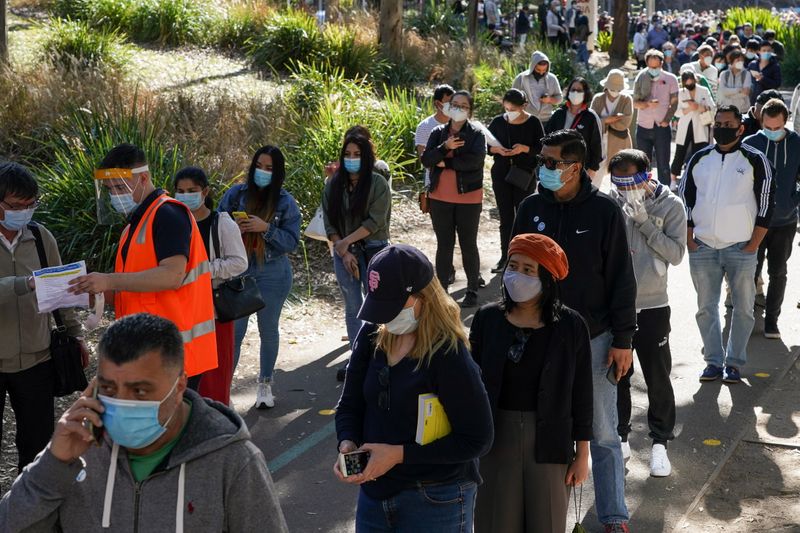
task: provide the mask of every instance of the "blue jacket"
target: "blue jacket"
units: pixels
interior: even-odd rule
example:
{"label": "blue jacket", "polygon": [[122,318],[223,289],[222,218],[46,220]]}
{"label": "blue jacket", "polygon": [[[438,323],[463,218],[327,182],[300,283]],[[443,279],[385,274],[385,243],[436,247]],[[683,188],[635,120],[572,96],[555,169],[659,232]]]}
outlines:
{"label": "blue jacket", "polygon": [[791,224],[796,224],[798,219],[798,203],[800,203],[800,191],[798,190],[800,178],[800,136],[795,132],[787,130],[787,134],[781,141],[773,142],[760,132],[745,138],[744,143],[764,153],[773,171],[773,176],[776,183],[774,211],[770,223],[770,227],[780,227]]}
{"label": "blue jacket", "polygon": [[[286,190],[281,189],[275,212],[271,220],[269,229],[263,234],[266,244],[266,261],[268,262],[294,251],[299,244],[301,215],[295,200]],[[226,193],[220,203],[218,210],[222,212],[246,211],[246,199],[247,183],[232,186]]]}

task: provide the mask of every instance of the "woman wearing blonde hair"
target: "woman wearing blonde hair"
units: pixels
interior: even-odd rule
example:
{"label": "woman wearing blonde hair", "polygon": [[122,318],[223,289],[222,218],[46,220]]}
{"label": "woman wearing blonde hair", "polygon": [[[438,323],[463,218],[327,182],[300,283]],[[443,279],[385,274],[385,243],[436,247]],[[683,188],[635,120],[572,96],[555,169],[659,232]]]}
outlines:
{"label": "woman wearing blonde hair", "polygon": [[632,142],[629,130],[633,114],[633,101],[631,96],[622,92],[629,88],[623,72],[617,69],[612,69],[600,83],[605,89],[593,97],[590,108],[601,118],[604,151],[605,157],[600,169],[592,180],[594,186],[599,189],[607,172],[607,162],[615,155],[622,150],[632,148]]}
{"label": "woman wearing blonde hair", "polygon": [[[333,470],[340,481],[361,485],[356,514],[356,532],[401,531],[471,532],[478,476],[477,459],[489,449],[494,436],[488,399],[477,368],[468,351],[468,340],[460,319],[459,307],[446,293],[434,273],[433,265],[418,249],[407,245],[392,245],[377,253],[368,267],[368,292],[358,317],[366,322],[355,341],[336,415],[336,426],[340,453],[344,454],[358,450],[370,452],[369,459],[362,473],[345,476],[337,462]],[[430,395],[437,397],[448,423],[440,433],[418,435],[418,407]]]}

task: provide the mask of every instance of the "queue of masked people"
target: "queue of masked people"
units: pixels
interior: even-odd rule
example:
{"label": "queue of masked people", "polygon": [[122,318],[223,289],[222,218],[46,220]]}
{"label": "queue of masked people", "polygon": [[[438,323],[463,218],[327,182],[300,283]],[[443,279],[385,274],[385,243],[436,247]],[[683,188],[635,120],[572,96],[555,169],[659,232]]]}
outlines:
{"label": "queue of masked people", "polygon": [[[439,85],[432,95],[435,113],[420,122],[414,139],[425,174],[420,206],[429,215],[437,246],[433,262],[413,246],[390,243],[391,180],[383,177],[368,129],[357,125],[346,132],[322,196],[323,225],[343,299],[350,354],[336,416],[338,452],[333,474],[342,482],[360,486],[355,517],[357,531],[418,531],[423,525],[439,531],[564,531],[570,495],[592,474],[597,517],[606,532],[629,532],[624,463],[631,455],[631,377],[637,365],[647,385],[651,476],[671,476],[668,448],[677,423],[671,378],[669,268],[687,259],[697,298],[697,320],[704,362],[700,382],[741,383],[753,328],[758,279],[766,260],[769,283],[765,298],[765,337],[776,340],[797,219],[800,136],[786,128],[789,112],[778,93],[763,92],[748,111],[715,101],[705,58],[676,76],[663,71],[664,53],[650,49],[630,91],[623,72],[610,70],[597,96],[584,78],[558,81],[546,56],[539,51],[502,97],[503,112],[485,126],[474,119],[475,102],[470,92]],[[230,385],[252,314],[256,315],[260,344],[255,408],[274,407],[280,314],[293,282],[289,255],[300,242],[300,211],[283,185],[288,171],[283,153],[273,145],[255,150],[242,183],[228,189],[216,212],[208,176],[199,167],[185,167],[172,178],[173,196],[155,186],[144,151],[125,143],[109,151],[95,173],[99,220],[113,210],[126,218],[113,273],[92,272],[73,281],[69,292],[112,301],[116,319],[98,343],[98,374],[52,429],[39,421],[54,418],[49,315],[38,313],[33,272],[43,266],[41,247],[53,265],[61,264],[55,237],[31,220],[38,204],[38,184],[29,170],[12,162],[0,166],[0,253],[3,327],[23,332],[0,352],[2,382],[17,419],[20,476],[0,503],[0,531],[58,526],[67,531],[106,528],[140,519],[132,494],[147,503],[148,523],[159,529],[250,531],[256,518],[245,510],[259,505],[258,525],[282,532],[286,527],[266,465],[241,418],[230,407]],[[486,294],[478,246],[487,155],[493,158],[490,175],[500,217],[499,258],[492,269],[502,280],[500,295]],[[232,320],[218,297],[229,283],[247,284],[261,306]],[[452,297],[457,236],[467,288],[460,303]],[[69,308],[58,317],[87,359],[80,323]],[[719,314],[723,278],[731,293],[732,320],[724,339]],[[669,123],[678,116],[680,158],[669,165]],[[462,325],[460,308],[476,308],[469,331]],[[639,111],[635,136],[628,134],[634,108]],[[608,194],[599,190],[604,173],[611,183]]]}

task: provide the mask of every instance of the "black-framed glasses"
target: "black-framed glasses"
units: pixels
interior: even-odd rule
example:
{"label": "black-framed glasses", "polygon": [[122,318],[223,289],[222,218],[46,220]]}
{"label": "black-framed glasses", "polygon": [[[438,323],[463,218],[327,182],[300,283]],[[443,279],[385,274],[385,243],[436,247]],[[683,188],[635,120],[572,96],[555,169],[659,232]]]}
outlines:
{"label": "black-framed glasses", "polygon": [[378,379],[379,385],[383,388],[378,395],[378,407],[382,410],[389,411],[390,407],[390,367],[387,365],[378,372]]}
{"label": "black-framed glasses", "polygon": [[532,334],[532,330],[528,328],[517,328],[515,332],[515,342],[509,348],[507,355],[509,359],[515,363],[518,363],[521,359],[525,349],[526,344]]}
{"label": "black-framed glasses", "polygon": [[20,211],[30,209],[35,209],[39,207],[40,201],[37,199],[31,203],[24,205],[12,205],[3,200],[4,201],[0,201],[4,208],[11,211]]}
{"label": "black-framed glasses", "polygon": [[550,170],[555,170],[559,164],[573,164],[579,161],[565,160],[561,160],[550,157],[538,155],[537,158],[537,163],[539,166],[543,166]]}
{"label": "black-framed glasses", "polygon": [[469,112],[471,108],[467,106],[463,106],[451,103],[450,106],[451,109],[465,111],[465,112]]}

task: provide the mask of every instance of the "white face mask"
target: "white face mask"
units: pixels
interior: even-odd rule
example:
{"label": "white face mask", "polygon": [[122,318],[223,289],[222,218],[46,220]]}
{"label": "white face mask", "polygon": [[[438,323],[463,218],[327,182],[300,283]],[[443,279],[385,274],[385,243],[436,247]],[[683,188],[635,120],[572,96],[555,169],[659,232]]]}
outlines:
{"label": "white face mask", "polygon": [[620,93],[620,91],[617,91],[607,90],[608,95],[614,98],[618,97]]}
{"label": "white face mask", "polygon": [[508,122],[512,122],[518,118],[521,114],[521,112],[517,111],[506,111],[505,113],[505,117]]}
{"label": "white face mask", "polygon": [[743,70],[744,68],[744,62],[742,61],[738,61],[733,64],[734,68],[738,70]]}
{"label": "white face mask", "polygon": [[513,301],[518,303],[530,301],[536,297],[542,291],[541,281],[539,277],[535,276],[529,276],[516,271],[506,270],[503,276],[503,283],[510,297]]}
{"label": "white face mask", "polygon": [[568,94],[569,101],[574,105],[581,105],[584,101],[584,92],[570,91]]}
{"label": "white face mask", "polygon": [[468,112],[464,110],[450,107],[448,111],[448,116],[455,122],[462,122],[466,121],[469,117]]}
{"label": "white face mask", "polygon": [[418,328],[418,320],[416,319],[414,309],[415,305],[412,305],[401,310],[399,314],[391,321],[385,324],[384,326],[388,332],[394,335],[401,335],[413,332]]}

